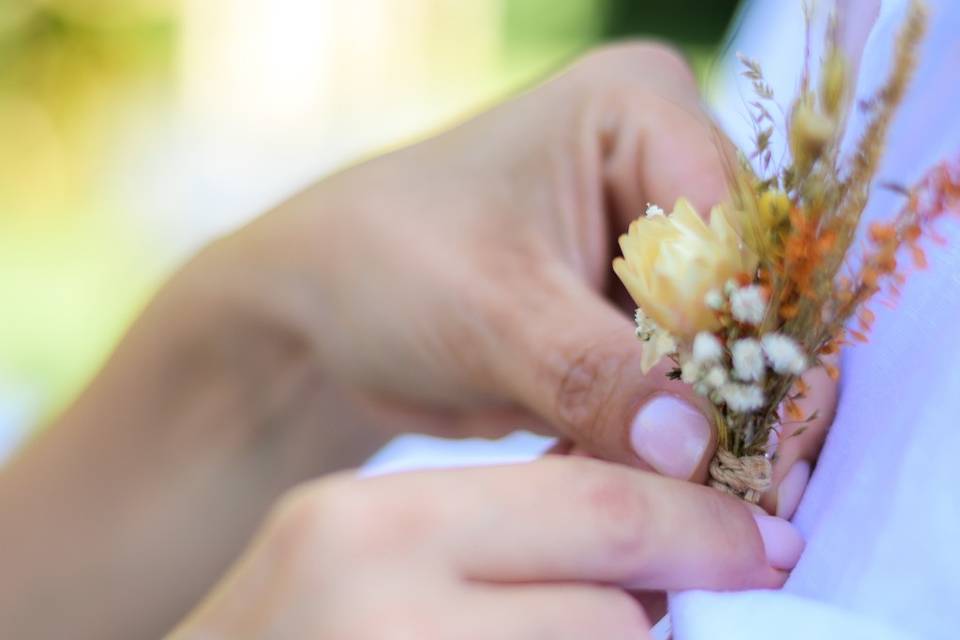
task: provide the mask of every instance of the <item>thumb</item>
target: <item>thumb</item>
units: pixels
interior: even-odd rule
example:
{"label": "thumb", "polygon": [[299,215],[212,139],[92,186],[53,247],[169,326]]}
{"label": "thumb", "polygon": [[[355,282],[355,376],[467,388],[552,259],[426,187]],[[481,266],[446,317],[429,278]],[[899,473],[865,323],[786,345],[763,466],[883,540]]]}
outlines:
{"label": "thumb", "polygon": [[674,364],[666,359],[645,375],[641,366],[644,345],[635,338],[632,321],[584,283],[574,273],[563,271],[547,276],[555,281],[536,305],[518,305],[510,335],[500,343],[501,353],[494,355],[493,361],[502,363],[499,377],[508,395],[549,421],[568,439],[595,457],[649,469],[675,478],[704,480],[716,446],[715,432],[701,399],[686,384],[668,379],[667,374]]}

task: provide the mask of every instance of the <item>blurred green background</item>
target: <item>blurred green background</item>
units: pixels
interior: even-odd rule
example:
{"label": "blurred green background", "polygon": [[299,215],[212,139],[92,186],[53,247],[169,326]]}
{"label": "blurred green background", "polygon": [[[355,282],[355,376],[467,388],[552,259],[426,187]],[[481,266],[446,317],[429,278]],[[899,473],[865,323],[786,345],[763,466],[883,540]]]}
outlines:
{"label": "blurred green background", "polygon": [[303,183],[346,162],[429,133],[519,89],[600,42],[647,35],[673,42],[687,53],[698,72],[704,73],[736,7],[732,0],[5,0],[0,5],[0,400],[0,427],[41,421],[68,401],[94,372],[131,319],[167,274],[203,241],[248,219]]}

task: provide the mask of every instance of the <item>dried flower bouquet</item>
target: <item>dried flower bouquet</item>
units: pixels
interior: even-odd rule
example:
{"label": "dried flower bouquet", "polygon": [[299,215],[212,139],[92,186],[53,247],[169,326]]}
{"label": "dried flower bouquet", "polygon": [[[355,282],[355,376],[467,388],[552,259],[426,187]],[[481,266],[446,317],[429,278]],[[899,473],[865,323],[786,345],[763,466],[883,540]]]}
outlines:
{"label": "dried flower bouquet", "polygon": [[868,122],[853,154],[843,158],[839,149],[852,99],[849,63],[839,45],[835,19],[830,29],[816,87],[812,86],[807,60],[798,93],[782,122],[791,155],[781,167],[773,163],[770,140],[778,123],[771,114],[779,111],[758,63],[741,56],[745,77],[751,81],[756,99],[749,104],[756,137],[753,154],[729,168],[730,200],[712,210],[706,223],[685,199],[678,200],[669,216],[652,204],[619,240],[623,256],[615,260],[612,267],[636,303],[636,334],[644,343],[644,367],[646,372],[665,356],[676,365],[669,375],[683,380],[709,401],[719,436],[719,450],[711,465],[711,484],[755,503],[770,484],[770,436],[791,422],[794,435],[814,416],[804,415],[797,403],[807,391],[800,375],[813,366],[822,366],[835,378],[838,374],[830,358],[852,340],[865,341],[874,316],[867,306],[881,291],[895,296],[906,275],[897,257],[905,248],[918,268],[927,263],[919,242],[933,220],[960,204],[960,171],[957,164],[939,166],[912,189],[898,188],[906,198],[903,208],[888,224],[872,224],[862,256],[853,250],[855,236],[884,147],[888,128],[908,86],[927,21],[923,2],[914,0],[898,36],[892,69],[877,95],[859,105],[868,112]]}

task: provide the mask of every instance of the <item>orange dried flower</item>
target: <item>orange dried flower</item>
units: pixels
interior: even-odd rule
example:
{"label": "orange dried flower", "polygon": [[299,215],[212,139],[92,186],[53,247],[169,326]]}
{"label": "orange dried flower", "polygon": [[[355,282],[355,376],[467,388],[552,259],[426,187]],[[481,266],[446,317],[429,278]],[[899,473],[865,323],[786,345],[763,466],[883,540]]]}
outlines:
{"label": "orange dried flower", "polygon": [[865,343],[869,342],[868,337],[864,333],[854,330],[849,330],[849,334],[853,337],[860,342]]}
{"label": "orange dried flower", "polygon": [[839,370],[836,366],[829,364],[825,364],[824,367],[830,379],[835,382],[839,380]]}
{"label": "orange dried flower", "polygon": [[897,237],[896,227],[892,224],[874,222],[869,227],[869,236],[871,241],[877,244],[883,244],[896,241]]}
{"label": "orange dried flower", "polygon": [[919,269],[925,269],[928,265],[926,255],[922,248],[916,245],[912,245],[910,248],[913,261],[915,266]]}
{"label": "orange dried flower", "polygon": [[788,398],[785,405],[787,416],[792,420],[798,421],[803,419],[804,415],[802,410],[798,404],[792,398]]}

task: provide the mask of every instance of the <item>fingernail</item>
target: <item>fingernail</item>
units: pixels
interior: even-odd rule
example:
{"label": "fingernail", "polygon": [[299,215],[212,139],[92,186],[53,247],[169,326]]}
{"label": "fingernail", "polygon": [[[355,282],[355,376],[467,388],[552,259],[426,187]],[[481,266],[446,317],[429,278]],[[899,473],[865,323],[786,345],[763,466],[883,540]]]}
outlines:
{"label": "fingernail", "polygon": [[701,463],[710,439],[710,426],[706,418],[686,402],[669,395],[657,395],[643,405],[635,418],[631,428],[631,443],[637,455],[661,474],[683,479],[690,478]]}
{"label": "fingernail", "polygon": [[789,522],[780,518],[764,515],[753,515],[763,542],[768,562],[774,569],[789,570],[795,566],[804,548],[805,544],[798,530]]}
{"label": "fingernail", "polygon": [[798,506],[807,486],[811,472],[810,464],[805,460],[798,460],[793,465],[781,482],[777,492],[776,517],[788,519],[792,517]]}

